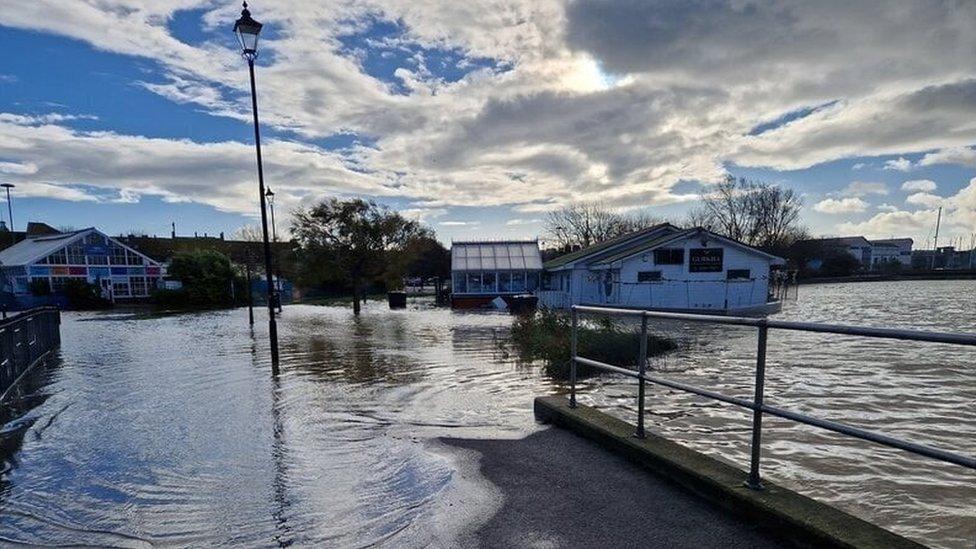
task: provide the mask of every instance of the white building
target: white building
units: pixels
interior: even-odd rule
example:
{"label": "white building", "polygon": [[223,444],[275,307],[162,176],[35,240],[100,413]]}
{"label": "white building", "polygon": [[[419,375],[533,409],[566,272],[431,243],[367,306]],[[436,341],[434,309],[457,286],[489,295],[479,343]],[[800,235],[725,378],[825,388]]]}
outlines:
{"label": "white building", "polygon": [[487,306],[495,299],[500,297],[506,301],[513,296],[521,294],[531,294],[538,288],[542,269],[542,262],[537,239],[530,241],[489,241],[453,242],[451,250],[452,287],[452,306],[459,308],[471,308]]}
{"label": "white building", "polygon": [[146,299],[159,284],[164,273],[160,264],[147,256],[123,244],[94,228],[89,228],[67,233],[32,235],[0,252],[0,263],[5,281],[5,289],[13,294],[15,303],[25,307],[37,304],[32,291],[39,281],[49,289],[57,297],[67,280],[82,280],[100,287],[103,296],[113,300]]}
{"label": "white building", "polygon": [[870,241],[872,249],[871,263],[872,267],[878,267],[886,263],[899,263],[905,267],[910,267],[912,262],[911,258],[913,245],[913,239],[909,238],[898,238],[896,239],[890,239],[874,240]]}
{"label": "white building", "polygon": [[566,308],[573,304],[591,304],[635,308],[747,314],[778,311],[779,305],[769,297],[770,267],[785,263],[782,259],[701,228],[681,229],[669,224],[662,224],[625,235],[555,259],[545,264],[544,289],[538,292],[540,305],[552,308]]}

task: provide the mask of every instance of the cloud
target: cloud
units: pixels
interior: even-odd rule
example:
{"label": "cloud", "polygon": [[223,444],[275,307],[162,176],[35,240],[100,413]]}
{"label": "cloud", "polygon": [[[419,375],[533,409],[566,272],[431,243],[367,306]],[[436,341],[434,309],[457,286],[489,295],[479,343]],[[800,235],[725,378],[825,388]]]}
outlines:
{"label": "cloud", "polygon": [[881,182],[871,182],[855,181],[846,186],[840,193],[845,196],[862,197],[869,195],[887,195],[889,191],[886,184]]}
{"label": "cloud", "polygon": [[920,161],[919,165],[926,166],[942,164],[954,164],[963,166],[976,168],[976,148],[962,147],[957,147],[953,148],[949,148],[926,154]]}
{"label": "cloud", "polygon": [[858,163],[853,164],[851,168],[853,170],[860,170],[868,166],[868,164],[862,162],[858,162]]}
{"label": "cloud", "polygon": [[541,219],[537,218],[528,219],[524,218],[514,218],[506,221],[505,224],[507,226],[520,226],[536,224],[543,222]]}
{"label": "cloud", "polygon": [[896,206],[889,204],[885,203],[877,206],[876,208],[881,211],[890,212],[894,212],[899,210],[900,209]]}
{"label": "cloud", "polygon": [[825,199],[814,205],[813,209],[819,212],[832,214],[851,213],[857,213],[864,212],[867,208],[868,204],[860,198],[851,198],[835,199],[831,198]]}
{"label": "cloud", "polygon": [[439,225],[451,227],[454,226],[476,226],[482,223],[479,221],[443,221],[438,223]]}
{"label": "cloud", "polygon": [[[516,211],[543,211],[576,200],[599,200],[615,206],[672,204],[688,198],[673,191],[681,181],[718,182],[729,164],[796,170],[836,159],[952,150],[976,143],[973,109],[976,4],[906,0],[893,9],[883,1],[834,4],[788,0],[752,3],[713,0],[701,2],[511,0],[487,3],[422,0],[377,0],[322,2],[283,0],[270,9],[253,8],[255,17],[268,25],[258,74],[263,122],[295,138],[267,143],[268,174],[286,207],[326,193],[397,197],[435,207],[511,205]],[[15,2],[0,11],[0,24],[68,36],[105,51],[154,62],[159,76],[134,83],[169,100],[218,116],[248,121],[247,73],[225,29],[237,17],[238,5],[201,0],[90,2],[75,0]],[[4,161],[38,167],[34,179],[65,186],[78,183],[212,205],[222,210],[253,214],[253,153],[244,142],[211,143],[73,131],[61,120],[0,115],[0,152]],[[456,52],[459,67],[486,58],[484,68],[446,79],[431,64],[398,66],[395,77],[372,74],[362,52],[345,46],[351,34],[368,32],[379,23],[399,29],[384,41],[424,53]],[[207,39],[191,44],[174,35],[168,24],[176,10],[199,10]],[[313,144],[336,134],[356,134],[371,143],[338,154]],[[757,136],[748,133],[769,119],[783,122]]]}
{"label": "cloud", "polygon": [[920,192],[909,195],[905,200],[906,204],[923,206],[927,208],[936,208],[944,204],[945,200],[943,197],[924,192]]}
{"label": "cloud", "polygon": [[945,198],[923,193],[917,193],[916,203],[926,207],[913,211],[896,210],[880,213],[862,222],[845,222],[837,225],[837,230],[844,234],[861,234],[869,238],[885,238],[891,236],[904,236],[914,238],[917,243],[925,242],[934,230],[938,216],[938,206],[943,206],[941,234],[948,238],[962,237],[967,238],[976,231],[976,178],[972,178],[960,191],[953,195]]}
{"label": "cloud", "polygon": [[7,162],[0,162],[0,173],[23,175],[31,175],[37,173],[38,169],[36,164],[29,163]]}
{"label": "cloud", "polygon": [[903,157],[899,157],[898,159],[894,160],[889,160],[885,162],[884,168],[885,170],[908,171],[912,169],[912,163],[907,159]]}
{"label": "cloud", "polygon": [[904,182],[901,187],[901,189],[907,191],[931,192],[937,189],[937,185],[934,181],[928,180],[910,180]]}

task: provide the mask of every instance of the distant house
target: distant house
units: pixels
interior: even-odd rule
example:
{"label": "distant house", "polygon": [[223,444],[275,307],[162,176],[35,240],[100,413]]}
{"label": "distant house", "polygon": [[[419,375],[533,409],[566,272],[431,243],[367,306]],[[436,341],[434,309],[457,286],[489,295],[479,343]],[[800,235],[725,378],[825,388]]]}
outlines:
{"label": "distant house", "polygon": [[771,267],[785,263],[783,259],[701,228],[683,229],[666,223],[624,235],[554,259],[545,264],[544,288],[538,292],[540,305],[552,308],[565,308],[575,304],[590,304],[652,309],[750,314],[777,311],[780,305],[769,298],[769,284]]}
{"label": "distant house", "polygon": [[[913,240],[909,238],[870,240],[862,236],[841,237],[814,239],[802,241],[797,245],[818,250],[822,253],[832,250],[839,250],[848,254],[858,262],[864,270],[878,270],[890,265],[911,266]],[[816,271],[821,269],[824,257],[812,257],[807,259],[806,268]]]}
{"label": "distant house", "polygon": [[488,306],[497,298],[507,301],[514,295],[533,293],[539,287],[542,264],[538,241],[483,241],[453,242],[451,249],[452,296],[452,307],[469,308]]}
{"label": "distant house", "polygon": [[[42,301],[56,300],[68,280],[82,280],[100,287],[103,296],[113,301],[146,299],[157,288],[164,273],[160,263],[94,228],[64,233],[45,231],[33,233],[29,231],[25,238],[0,252],[0,268],[3,274],[5,291],[13,296],[13,308],[32,307]],[[51,298],[34,294],[50,293]]]}

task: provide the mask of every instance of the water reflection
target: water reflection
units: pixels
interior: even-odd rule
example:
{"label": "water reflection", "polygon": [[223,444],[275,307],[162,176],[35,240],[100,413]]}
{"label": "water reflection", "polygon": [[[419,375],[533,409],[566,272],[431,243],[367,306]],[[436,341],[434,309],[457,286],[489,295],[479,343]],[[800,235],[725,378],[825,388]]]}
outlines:
{"label": "water reflection", "polygon": [[[484,514],[459,512],[458,505],[480,505],[484,498],[462,481],[458,463],[433,450],[426,442],[441,436],[520,437],[536,429],[531,410],[532,397],[566,389],[543,375],[538,365],[522,363],[498,344],[505,339],[511,317],[419,307],[394,312],[377,303],[356,320],[346,308],[289,306],[281,319],[281,375],[271,377],[265,326],[259,315],[252,333],[245,310],[156,317],[109,314],[68,314],[64,316],[62,360],[15,400],[5,420],[10,459],[3,475],[0,540],[29,544],[82,544],[136,547],[148,544],[278,546],[301,545],[359,546],[385,542],[397,546],[449,545],[456,530],[449,518]],[[964,452],[976,452],[976,383],[971,372],[972,352],[912,344],[898,348],[873,341],[803,335],[770,337],[768,398],[774,404]],[[766,425],[764,471],[770,477],[935,546],[968,547],[976,532],[974,475],[923,459],[771,418]],[[800,300],[783,317],[976,332],[972,286],[877,286],[869,292],[841,286],[802,288]],[[755,331],[656,323],[651,328],[682,341],[679,351],[654,359],[654,369],[676,379],[744,397],[751,397]],[[735,408],[657,387],[648,392],[648,427],[742,466],[748,462],[749,415]],[[611,376],[583,381],[583,400],[632,421],[635,391],[632,382]],[[462,487],[453,507],[442,515],[444,496]],[[943,311],[943,316],[917,319],[918,308]]]}

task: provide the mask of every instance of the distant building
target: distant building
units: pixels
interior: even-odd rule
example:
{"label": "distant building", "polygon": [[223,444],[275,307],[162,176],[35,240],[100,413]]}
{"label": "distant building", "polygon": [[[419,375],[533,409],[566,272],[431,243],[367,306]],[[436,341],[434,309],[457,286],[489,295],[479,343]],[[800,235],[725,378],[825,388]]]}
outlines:
{"label": "distant building", "polygon": [[451,250],[452,293],[452,307],[469,308],[488,306],[497,298],[507,300],[516,295],[533,293],[539,286],[542,263],[538,241],[485,241],[453,242]]}
{"label": "distant building", "polygon": [[[159,286],[164,273],[160,263],[94,228],[64,233],[39,227],[35,232],[28,231],[24,238],[0,252],[0,268],[3,274],[5,291],[13,297],[13,308],[30,307],[52,299],[56,302],[68,280],[82,280],[98,286],[103,296],[113,301],[145,299]],[[42,295],[49,292],[50,296]]]}
{"label": "distant building", "polygon": [[[869,240],[862,236],[848,236],[805,240],[796,244],[811,249],[815,249],[822,253],[833,250],[843,251],[856,260],[864,270],[879,270],[891,265],[898,265],[908,267],[912,265],[912,253],[913,239],[907,238]],[[823,265],[824,257],[815,256],[807,258],[805,267],[814,271],[820,270]]]}
{"label": "distant building", "polygon": [[701,228],[682,229],[666,223],[624,235],[554,259],[545,264],[544,288],[538,292],[540,305],[552,308],[566,308],[577,303],[651,309],[749,314],[775,312],[780,306],[769,297],[771,267],[785,263],[783,259]]}
{"label": "distant building", "polygon": [[913,239],[909,238],[898,238],[894,239],[889,239],[871,240],[872,250],[872,256],[871,267],[878,268],[888,264],[897,263],[904,267],[910,267],[912,263],[912,257]]}
{"label": "distant building", "polygon": [[922,270],[932,269],[939,270],[965,270],[976,269],[976,249],[965,251],[956,250],[954,246],[947,246],[932,250],[921,250],[915,251],[912,255],[912,264],[914,268]]}

